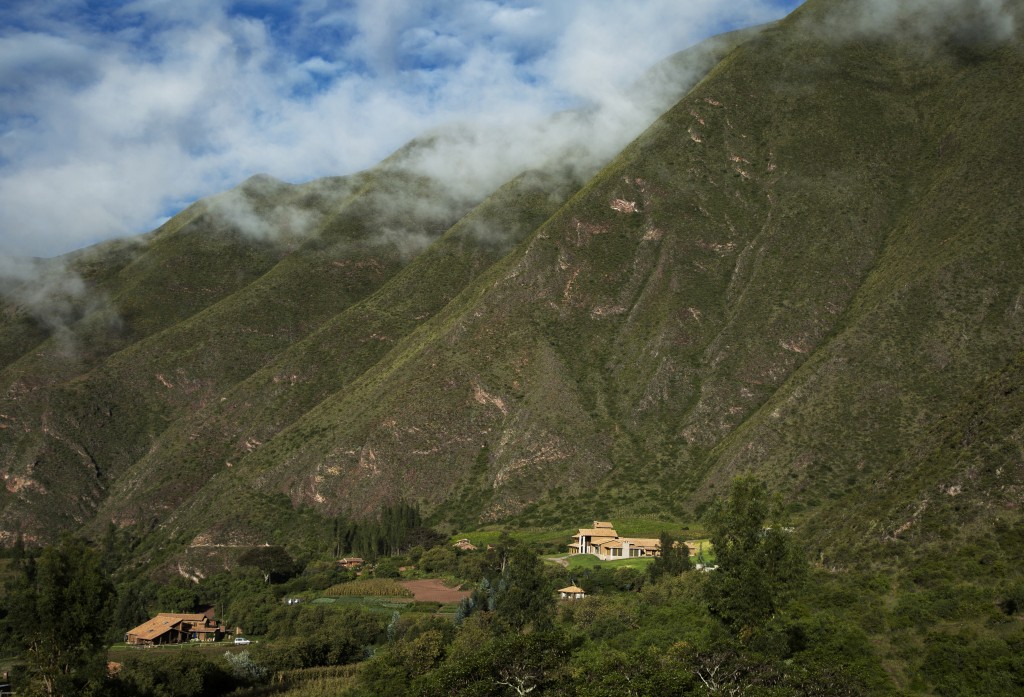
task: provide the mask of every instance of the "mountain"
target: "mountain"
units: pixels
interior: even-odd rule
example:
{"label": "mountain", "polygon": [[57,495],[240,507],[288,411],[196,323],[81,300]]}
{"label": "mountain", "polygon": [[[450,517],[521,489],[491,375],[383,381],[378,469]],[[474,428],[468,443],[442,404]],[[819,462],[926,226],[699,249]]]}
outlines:
{"label": "mountain", "polygon": [[[778,492],[820,564],[835,566],[940,553],[951,545],[1020,561],[1024,410],[1018,390],[1024,358],[1024,260],[1020,199],[1024,57],[1019,36],[983,12],[942,8],[910,16],[896,34],[872,25],[858,3],[812,0],[781,22],[714,41],[668,62],[642,80],[634,99],[664,101],[664,114],[610,160],[583,156],[568,146],[481,192],[465,185],[467,161],[447,160],[450,171],[428,174],[416,166],[442,150],[458,131],[427,134],[370,171],[296,186],[257,176],[230,192],[196,203],[147,236],[99,245],[55,260],[27,260],[5,285],[0,328],[0,463],[6,487],[0,503],[3,540],[48,540],[62,530],[100,530],[110,522],[138,533],[153,560],[269,541],[299,546],[302,527],[339,514],[362,518],[397,500],[416,501],[437,526],[456,529],[497,521],[526,525],[569,525],[598,517],[668,515],[692,520],[737,473],[754,473]],[[1021,16],[1019,3],[998,6],[1008,19]],[[572,123],[586,112],[553,117]]]}

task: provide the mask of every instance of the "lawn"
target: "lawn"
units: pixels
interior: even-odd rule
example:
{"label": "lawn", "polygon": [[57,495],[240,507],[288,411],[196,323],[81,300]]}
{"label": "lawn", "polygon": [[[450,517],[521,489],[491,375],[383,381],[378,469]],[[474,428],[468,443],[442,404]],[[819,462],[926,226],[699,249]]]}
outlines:
{"label": "lawn", "polygon": [[616,568],[621,567],[641,569],[646,569],[653,561],[655,557],[640,557],[620,559],[605,561],[599,560],[596,556],[589,554],[584,554],[580,555],[573,555],[566,558],[568,564],[567,568],[571,570],[582,569],[589,569],[596,566],[604,568]]}
{"label": "lawn", "polygon": [[390,614],[397,611],[401,614],[416,613],[447,615],[453,615],[459,603],[451,603],[443,604],[428,602],[418,602],[410,598],[370,596],[341,596],[339,597],[320,597],[311,602],[318,604],[329,604],[340,607],[347,606],[358,606],[374,612]]}
{"label": "lawn", "polygon": [[[508,530],[509,535],[516,541],[535,545],[567,545],[572,535],[576,534],[577,529],[567,529],[559,530],[528,528],[514,530]],[[454,534],[451,538],[453,542],[464,538],[469,539],[471,543],[480,548],[484,548],[489,544],[497,544],[502,534],[503,529],[494,528]]]}
{"label": "lawn", "polygon": [[[658,537],[662,531],[667,531],[675,536],[687,539],[695,539],[705,534],[702,528],[696,524],[663,519],[643,518],[611,519],[615,530],[620,536],[633,537]],[[592,521],[582,521],[579,527],[562,529],[538,528],[509,529],[508,533],[512,538],[520,542],[539,546],[568,548],[569,543],[580,527],[585,527],[591,525]],[[504,529],[497,527],[486,527],[479,530],[454,534],[451,538],[452,542],[465,538],[478,547],[485,547],[489,544],[496,544]]]}
{"label": "lawn", "polygon": [[180,651],[190,651],[207,654],[222,655],[226,652],[235,653],[249,649],[244,645],[236,645],[230,640],[215,642],[192,642],[180,644],[171,644],[156,646],[132,646],[122,642],[114,644],[108,648],[108,659],[117,662],[123,661],[125,657],[142,652],[155,652],[162,653]]}
{"label": "lawn", "polygon": [[700,562],[706,564],[715,564],[716,556],[712,545],[710,539],[704,538],[692,538],[687,541],[700,543],[701,547],[701,554],[703,558],[696,556],[690,556],[691,562],[696,563]]}

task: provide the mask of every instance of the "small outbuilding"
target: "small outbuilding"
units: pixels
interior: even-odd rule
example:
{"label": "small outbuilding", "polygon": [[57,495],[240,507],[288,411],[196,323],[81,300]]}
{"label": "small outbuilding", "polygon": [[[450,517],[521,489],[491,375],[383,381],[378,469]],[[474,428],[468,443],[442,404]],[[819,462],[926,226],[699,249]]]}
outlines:
{"label": "small outbuilding", "polygon": [[565,600],[570,600],[581,599],[587,596],[586,595],[585,590],[575,585],[571,585],[557,591],[560,595],[560,599]]}

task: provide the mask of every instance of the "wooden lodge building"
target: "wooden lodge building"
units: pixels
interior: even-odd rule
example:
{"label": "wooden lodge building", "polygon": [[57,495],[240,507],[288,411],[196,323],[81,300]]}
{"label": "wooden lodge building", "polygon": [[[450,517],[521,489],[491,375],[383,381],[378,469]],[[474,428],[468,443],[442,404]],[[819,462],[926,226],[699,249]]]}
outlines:
{"label": "wooden lodge building", "polygon": [[129,631],[126,636],[126,642],[131,645],[142,646],[149,646],[186,643],[191,641],[212,642],[221,640],[226,634],[225,628],[206,613],[160,613],[155,617]]}

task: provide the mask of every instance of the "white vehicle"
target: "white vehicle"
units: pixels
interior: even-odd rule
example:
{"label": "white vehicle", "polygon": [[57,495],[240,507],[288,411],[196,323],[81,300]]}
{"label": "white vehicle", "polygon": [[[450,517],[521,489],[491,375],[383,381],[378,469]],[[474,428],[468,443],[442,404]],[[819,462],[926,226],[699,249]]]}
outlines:
{"label": "white vehicle", "polygon": [[233,640],[235,645],[247,645],[251,643],[249,639],[242,637],[237,637]]}

